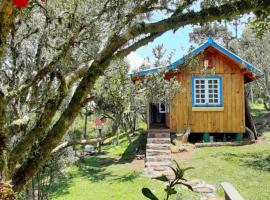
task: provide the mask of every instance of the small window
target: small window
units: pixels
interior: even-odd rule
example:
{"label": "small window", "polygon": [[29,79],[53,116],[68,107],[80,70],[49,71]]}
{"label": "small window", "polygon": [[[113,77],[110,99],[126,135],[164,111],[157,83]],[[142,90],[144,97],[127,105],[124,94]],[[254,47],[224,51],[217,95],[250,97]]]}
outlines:
{"label": "small window", "polygon": [[163,102],[159,103],[159,113],[168,113],[168,106],[166,102]]}
{"label": "small window", "polygon": [[217,106],[222,106],[222,80],[220,76],[201,76],[203,77],[195,76],[197,77],[193,77],[192,88],[193,86],[192,93],[192,98],[193,106],[200,106],[204,107],[209,106],[209,107],[214,106],[219,107]]}

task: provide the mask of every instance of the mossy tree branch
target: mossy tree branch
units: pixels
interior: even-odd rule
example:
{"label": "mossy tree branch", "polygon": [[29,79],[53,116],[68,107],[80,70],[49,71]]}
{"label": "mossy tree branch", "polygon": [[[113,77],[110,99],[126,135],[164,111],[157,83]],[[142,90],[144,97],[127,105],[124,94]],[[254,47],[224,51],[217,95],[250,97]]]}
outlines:
{"label": "mossy tree branch", "polygon": [[7,37],[9,33],[16,15],[15,7],[13,5],[11,0],[2,0],[0,3],[0,61],[1,61],[3,57],[4,51],[6,45]]}
{"label": "mossy tree branch", "polygon": [[6,108],[6,102],[4,93],[0,90],[0,180],[4,180],[7,178],[8,172],[7,160],[8,152],[8,131],[7,127]]}
{"label": "mossy tree branch", "polygon": [[104,141],[100,138],[96,139],[82,140],[76,140],[65,142],[59,145],[51,151],[53,152],[51,153],[55,153],[60,151],[71,146],[78,145],[86,145],[91,144],[89,145],[94,145],[99,144],[97,143]]}
{"label": "mossy tree branch", "polygon": [[[218,7],[212,7],[206,8],[198,12],[191,11],[183,14],[172,15],[172,17],[153,23],[143,23],[137,24],[127,29],[127,31],[120,35],[115,35],[109,39],[108,43],[91,64],[75,91],[73,96],[70,102],[58,120],[47,133],[45,138],[39,143],[39,152],[33,157],[29,156],[25,163],[18,169],[12,178],[15,191],[20,191],[27,182],[37,171],[49,157],[51,152],[56,148],[61,141],[62,138],[70,126],[81,109],[81,106],[93,88],[98,77],[103,74],[104,71],[112,60],[116,58],[117,52],[134,39],[140,36],[150,33],[160,34],[172,29],[176,29],[184,26],[190,24],[205,23],[221,19],[230,18],[242,14],[267,8],[270,6],[268,1],[258,0],[242,0],[244,1],[229,2]],[[137,44],[128,49],[126,48],[124,53],[118,55],[121,56],[125,55],[131,51],[136,49],[145,44],[146,44],[147,40]],[[150,42],[154,37],[149,37]]]}

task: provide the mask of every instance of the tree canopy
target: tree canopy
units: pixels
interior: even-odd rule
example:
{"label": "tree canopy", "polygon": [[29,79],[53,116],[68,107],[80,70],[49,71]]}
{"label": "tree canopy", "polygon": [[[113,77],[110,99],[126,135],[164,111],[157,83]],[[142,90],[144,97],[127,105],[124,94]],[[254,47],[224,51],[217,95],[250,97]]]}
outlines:
{"label": "tree canopy", "polygon": [[[132,0],[107,0],[103,1],[87,0],[67,0],[48,1],[44,4],[39,1],[30,1],[29,5],[20,11],[14,7],[11,0],[5,0],[0,2],[0,57],[1,63],[0,114],[0,165],[1,177],[6,180],[11,180],[15,191],[20,191],[50,156],[52,150],[56,148],[93,90],[96,81],[115,60],[122,58],[142,46],[147,44],[170,30],[176,30],[187,25],[203,24],[223,19],[230,19],[243,14],[252,12],[256,13],[264,11],[269,14],[270,2],[266,0],[201,1],[195,0]],[[152,16],[158,12],[165,16],[160,20],[152,20]]]}

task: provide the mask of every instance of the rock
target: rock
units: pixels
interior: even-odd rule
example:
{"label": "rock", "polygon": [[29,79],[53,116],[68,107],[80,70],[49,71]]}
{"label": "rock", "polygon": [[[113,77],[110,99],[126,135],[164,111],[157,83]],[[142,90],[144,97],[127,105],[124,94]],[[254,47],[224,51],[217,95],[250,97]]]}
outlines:
{"label": "rock", "polygon": [[179,151],[179,147],[177,146],[170,146],[171,153],[178,153]]}
{"label": "rock", "polygon": [[194,192],[203,193],[216,193],[216,189],[213,185],[207,184],[199,184],[193,187]]}
{"label": "rock", "polygon": [[188,152],[188,149],[185,147],[179,147],[179,152]]}
{"label": "rock", "polygon": [[190,185],[193,187],[197,185],[200,185],[204,183],[200,180],[191,180],[184,183]]}
{"label": "rock", "polygon": [[207,200],[225,200],[225,198],[219,197],[211,197],[207,198]]}

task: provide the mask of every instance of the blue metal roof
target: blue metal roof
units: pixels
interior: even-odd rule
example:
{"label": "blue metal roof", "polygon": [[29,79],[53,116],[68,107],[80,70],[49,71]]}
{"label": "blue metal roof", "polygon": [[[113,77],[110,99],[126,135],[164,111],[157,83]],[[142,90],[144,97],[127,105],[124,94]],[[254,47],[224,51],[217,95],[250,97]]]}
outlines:
{"label": "blue metal roof", "polygon": [[207,41],[192,51],[188,54],[176,61],[170,65],[165,67],[154,68],[137,72],[132,74],[132,76],[143,76],[148,75],[161,71],[167,71],[171,70],[176,69],[182,64],[189,58],[196,55],[205,49],[211,46],[215,48],[216,49],[242,65],[249,71],[253,73],[257,76],[260,77],[264,75],[262,71],[251,65],[251,64],[244,60],[239,57],[227,49],[218,44],[210,37],[209,37]]}

